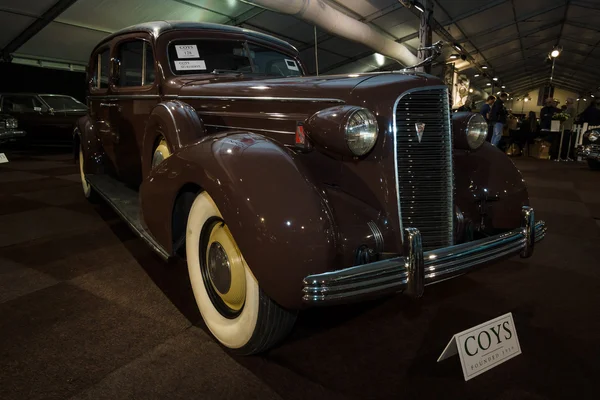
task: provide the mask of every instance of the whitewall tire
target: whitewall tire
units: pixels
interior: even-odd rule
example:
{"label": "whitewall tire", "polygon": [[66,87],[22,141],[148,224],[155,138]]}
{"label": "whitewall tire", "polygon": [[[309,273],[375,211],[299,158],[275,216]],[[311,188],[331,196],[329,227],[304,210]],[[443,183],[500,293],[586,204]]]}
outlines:
{"label": "whitewall tire", "polygon": [[87,181],[85,177],[84,166],[84,159],[83,150],[80,146],[79,153],[79,166],[81,182],[84,195],[86,198],[91,200],[93,197],[93,190],[91,186]]}
{"label": "whitewall tire", "polygon": [[266,350],[275,345],[289,333],[295,321],[296,313],[282,308],[262,292],[256,279],[245,261],[216,205],[207,192],[202,192],[196,197],[190,211],[186,231],[186,255],[190,280],[197,304],[208,329],[223,346],[238,354],[255,354]]}

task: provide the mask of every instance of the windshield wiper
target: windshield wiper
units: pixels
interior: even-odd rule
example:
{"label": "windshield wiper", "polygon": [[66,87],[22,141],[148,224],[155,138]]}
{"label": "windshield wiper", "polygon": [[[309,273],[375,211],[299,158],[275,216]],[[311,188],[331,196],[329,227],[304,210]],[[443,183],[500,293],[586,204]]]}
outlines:
{"label": "windshield wiper", "polygon": [[214,74],[234,74],[238,76],[242,76],[244,73],[240,71],[235,70],[219,69],[215,69],[211,72]]}

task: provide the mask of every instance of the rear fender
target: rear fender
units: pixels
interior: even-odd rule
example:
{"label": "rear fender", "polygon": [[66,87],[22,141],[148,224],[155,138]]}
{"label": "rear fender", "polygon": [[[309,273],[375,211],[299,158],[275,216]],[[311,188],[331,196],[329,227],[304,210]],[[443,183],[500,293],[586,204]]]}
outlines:
{"label": "rear fender", "polygon": [[194,185],[208,192],[219,208],[243,255],[262,288],[269,296],[284,307],[297,308],[301,306],[303,278],[312,273],[323,272],[333,267],[336,254],[335,231],[332,214],[327,205],[324,191],[319,191],[309,178],[309,174],[286,148],[260,135],[241,132],[207,137],[195,144],[178,150],[153,170],[141,185],[141,202],[145,222],[154,236],[169,252],[173,252],[172,215],[175,200],[182,187]]}
{"label": "rear fender", "polygon": [[74,131],[74,154],[77,158],[79,151],[83,151],[85,173],[89,174],[102,173],[102,160],[104,153],[104,151],[100,140],[96,134],[96,130],[92,120],[87,115],[80,118],[76,123]]}

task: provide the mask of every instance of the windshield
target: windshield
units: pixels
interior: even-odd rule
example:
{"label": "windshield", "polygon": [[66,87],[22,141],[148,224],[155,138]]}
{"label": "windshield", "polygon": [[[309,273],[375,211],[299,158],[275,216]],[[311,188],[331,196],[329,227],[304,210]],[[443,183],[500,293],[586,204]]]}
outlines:
{"label": "windshield", "polygon": [[42,95],[40,96],[54,111],[72,110],[83,109],[83,110],[87,109],[86,105],[69,96],[46,96]]}
{"label": "windshield", "polygon": [[170,44],[168,52],[171,69],[175,74],[180,75],[216,73],[238,73],[251,75],[256,74],[280,77],[295,76],[301,76],[302,72],[299,64],[293,57],[269,48],[249,43],[247,49],[244,42],[240,41],[208,40],[193,39],[178,41]]}

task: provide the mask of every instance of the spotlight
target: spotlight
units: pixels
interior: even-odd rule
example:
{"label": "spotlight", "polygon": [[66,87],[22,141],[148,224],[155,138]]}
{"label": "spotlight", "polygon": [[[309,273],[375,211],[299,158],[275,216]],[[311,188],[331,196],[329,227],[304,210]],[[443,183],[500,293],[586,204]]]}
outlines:
{"label": "spotlight", "polygon": [[577,101],[580,101],[580,98],[577,98]]}
{"label": "spotlight", "polygon": [[489,67],[486,66],[482,66],[482,69],[486,69]]}
{"label": "spotlight", "polygon": [[413,4],[415,8],[421,12],[424,12],[424,10],[421,5],[415,2],[414,4]]}
{"label": "spotlight", "polygon": [[587,101],[587,99],[585,98],[582,100]]}
{"label": "spotlight", "polygon": [[475,74],[474,77],[476,78],[480,76],[480,74]]}
{"label": "spotlight", "polygon": [[559,56],[560,55],[560,51],[557,49],[553,49],[551,53],[551,57],[555,58]]}
{"label": "spotlight", "polygon": [[452,59],[456,59],[459,58],[459,54],[453,54],[448,58]]}
{"label": "spotlight", "polygon": [[462,52],[462,50],[461,48],[458,44],[454,43],[453,46],[458,52]]}
{"label": "spotlight", "polygon": [[528,98],[524,98],[524,101],[527,102],[530,100]]}
{"label": "spotlight", "polygon": [[593,99],[595,97],[592,93],[591,96]]}
{"label": "spotlight", "polygon": [[493,78],[494,81],[498,81],[498,78],[496,77]]}
{"label": "spotlight", "polygon": [[471,87],[469,90],[469,93],[473,93],[473,89]]}
{"label": "spotlight", "polygon": [[504,85],[502,85],[501,88],[504,89],[507,87]]}
{"label": "spotlight", "polygon": [[488,83],[485,85],[490,86],[491,86],[491,83]]}
{"label": "spotlight", "polygon": [[501,92],[499,91],[495,94],[499,95]]}

